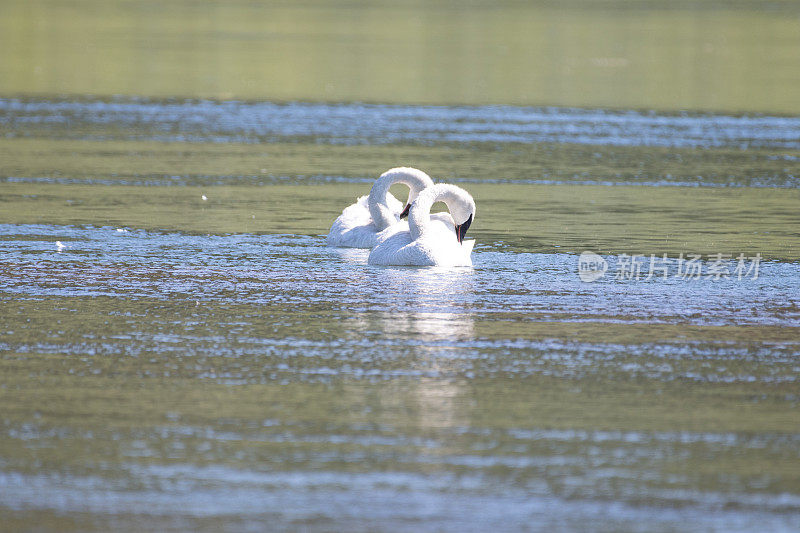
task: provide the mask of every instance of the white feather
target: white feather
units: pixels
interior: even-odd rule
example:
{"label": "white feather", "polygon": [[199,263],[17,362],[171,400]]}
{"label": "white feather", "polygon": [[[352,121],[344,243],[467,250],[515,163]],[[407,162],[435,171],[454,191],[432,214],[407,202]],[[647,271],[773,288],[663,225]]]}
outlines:
{"label": "white feather", "polygon": [[[466,240],[459,244],[453,221],[458,220],[462,224],[475,213],[475,204],[470,194],[458,187],[452,185],[438,184],[424,190],[411,206],[408,224],[388,235],[372,249],[367,262],[374,265],[418,266],[472,266],[471,254],[475,240]],[[440,200],[445,202],[450,210],[450,214],[438,213],[431,216],[430,209],[435,202]]]}
{"label": "white feather", "polygon": [[334,221],[326,240],[329,246],[364,248],[371,248],[379,242],[379,235],[386,237],[394,233],[385,231],[400,222],[399,216],[404,208],[404,204],[397,200],[388,190],[395,183],[403,183],[409,186],[409,202],[412,202],[423,189],[433,184],[432,179],[425,173],[417,169],[406,167],[397,167],[384,172],[373,185],[369,195],[360,197],[355,203],[345,208],[340,216]]}

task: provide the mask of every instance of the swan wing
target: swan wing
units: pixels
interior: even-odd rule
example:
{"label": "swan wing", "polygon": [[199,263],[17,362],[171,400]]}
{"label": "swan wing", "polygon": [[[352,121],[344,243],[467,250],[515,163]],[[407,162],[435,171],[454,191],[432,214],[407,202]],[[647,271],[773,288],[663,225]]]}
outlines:
{"label": "swan wing", "polygon": [[445,212],[438,212],[436,213],[432,213],[430,216],[431,223],[439,223],[443,225],[448,228],[451,233],[455,234],[455,224],[452,217],[449,213]]}
{"label": "swan wing", "polygon": [[344,209],[342,213],[334,222],[326,238],[326,245],[333,246],[363,248],[371,248],[377,242],[375,237],[377,230],[372,222],[367,205],[368,196],[362,196],[353,204]]}
{"label": "swan wing", "polygon": [[326,245],[331,246],[361,248],[371,248],[378,243],[378,230],[369,218],[368,223],[364,223],[356,225],[350,224],[345,221],[336,220],[326,239]]}
{"label": "swan wing", "polygon": [[397,199],[395,196],[388,192],[386,198],[386,203],[390,210],[394,215],[398,217],[405,207],[405,204]]}
{"label": "swan wing", "polygon": [[[356,202],[344,209],[342,213],[334,222],[326,238],[326,244],[330,246],[363,248],[373,248],[379,241],[379,233],[372,220],[368,206],[369,197],[366,195],[358,198]],[[387,202],[395,218],[399,220],[399,215],[405,206],[392,195],[388,193]],[[404,220],[399,228],[396,223],[385,230],[384,238],[396,232],[408,228],[407,223]]]}
{"label": "swan wing", "polygon": [[376,244],[382,242],[386,240],[393,235],[397,233],[404,232],[409,232],[409,226],[407,220],[401,220],[396,223],[388,227],[381,231],[377,235],[377,240]]}
{"label": "swan wing", "polygon": [[[387,209],[394,217],[399,219],[399,216],[405,207],[405,204],[398,200],[395,196],[390,193],[387,193],[386,198],[386,203],[383,207]],[[359,198],[357,203],[365,209],[369,214],[369,202],[368,204],[369,195]]]}

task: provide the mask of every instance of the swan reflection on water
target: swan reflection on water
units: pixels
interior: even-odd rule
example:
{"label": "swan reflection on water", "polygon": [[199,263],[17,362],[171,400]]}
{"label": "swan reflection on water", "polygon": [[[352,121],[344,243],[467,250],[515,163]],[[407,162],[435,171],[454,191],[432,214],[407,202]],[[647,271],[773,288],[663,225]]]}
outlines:
{"label": "swan reflection on water", "polygon": [[388,313],[379,315],[379,319],[383,322],[383,330],[386,334],[395,335],[409,335],[418,340],[427,341],[433,341],[471,338],[474,332],[474,322],[470,315],[461,313],[437,312],[401,312],[397,313]]}
{"label": "swan reflection on water", "polygon": [[460,408],[465,402],[463,385],[451,376],[463,375],[469,362],[460,356],[462,351],[453,347],[453,341],[472,338],[474,334],[474,322],[471,315],[466,313],[434,312],[430,313],[402,313],[394,317],[385,317],[384,331],[417,339],[421,344],[414,350],[417,368],[424,374],[412,388],[418,410],[418,423],[421,427],[436,428],[463,426],[468,424],[467,419],[468,415]]}
{"label": "swan reflection on water", "polygon": [[[466,339],[473,338],[474,320],[470,308],[477,299],[475,273],[471,268],[399,268],[366,268],[356,281],[361,285],[365,298],[375,299],[376,294],[379,304],[385,302],[381,309],[367,313],[355,312],[353,318],[359,330],[363,331],[362,326],[393,338],[405,336],[421,342]],[[352,257],[355,252],[365,253],[362,249],[341,253],[363,262],[363,257]],[[421,348],[425,344],[415,346]]]}
{"label": "swan reflection on water", "polygon": [[419,306],[419,310],[458,309],[463,309],[464,304],[472,302],[475,297],[476,287],[476,272],[470,267],[430,267],[424,268],[393,267],[389,268],[373,268],[374,278],[385,294],[401,296],[413,310]]}
{"label": "swan reflection on water", "polygon": [[397,366],[408,379],[394,379],[382,384],[379,390],[379,401],[382,406],[403,406],[403,412],[412,418],[414,424],[421,428],[451,428],[469,425],[469,413],[463,408],[468,402],[463,382],[455,378],[469,371],[469,358],[463,358],[463,349],[456,345],[461,341],[471,338],[474,334],[474,322],[470,314],[454,312],[419,312],[388,312],[361,314],[357,327],[363,331],[379,331],[380,337],[391,343],[393,339],[402,339],[408,348],[402,351]]}
{"label": "swan reflection on water", "polygon": [[[364,299],[346,320],[351,334],[374,339],[374,343],[386,345],[382,363],[384,373],[399,378],[405,376],[408,380],[383,382],[376,400],[384,409],[396,406],[414,417],[413,423],[423,428],[457,427],[468,424],[468,413],[461,408],[465,404],[464,385],[454,378],[469,370],[470,358],[465,358],[460,343],[473,339],[475,334],[474,316],[471,308],[478,299],[476,273],[472,267],[375,267],[366,265],[369,250],[349,248],[329,248],[332,252],[347,264],[348,285],[358,288]],[[359,388],[353,384],[353,395],[361,394]],[[396,365],[391,363],[392,358],[400,358]],[[371,309],[366,313],[363,305]]]}

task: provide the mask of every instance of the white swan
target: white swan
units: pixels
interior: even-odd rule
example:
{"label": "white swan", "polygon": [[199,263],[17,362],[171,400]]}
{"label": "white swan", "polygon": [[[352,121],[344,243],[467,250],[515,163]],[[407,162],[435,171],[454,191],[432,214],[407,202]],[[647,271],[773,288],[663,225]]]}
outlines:
{"label": "white swan", "polygon": [[[464,237],[474,218],[476,208],[474,200],[468,192],[454,185],[444,184],[437,184],[424,189],[411,205],[409,213],[408,229],[396,232],[375,246],[368,257],[368,263],[373,265],[424,266],[472,266],[471,254],[475,240],[463,241]],[[432,216],[429,210],[438,200],[447,204],[450,214],[439,213]]]}
{"label": "white swan", "polygon": [[[397,167],[384,172],[373,185],[368,196],[362,196],[353,204],[346,208],[334,222],[326,239],[327,245],[332,246],[363,248],[371,248],[379,242],[379,234],[384,238],[393,232],[387,230],[407,214],[410,205],[421,191],[427,187],[433,185],[433,180],[423,171],[408,167]],[[403,183],[409,187],[408,203],[404,206],[388,190],[394,183]]]}

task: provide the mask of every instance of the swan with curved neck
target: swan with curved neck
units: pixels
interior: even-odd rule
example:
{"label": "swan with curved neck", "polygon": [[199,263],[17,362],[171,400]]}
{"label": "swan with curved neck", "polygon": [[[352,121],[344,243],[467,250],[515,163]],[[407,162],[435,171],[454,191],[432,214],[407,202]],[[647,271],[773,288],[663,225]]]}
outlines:
{"label": "swan with curved neck", "polygon": [[[400,218],[407,213],[410,205],[425,188],[433,185],[433,180],[423,171],[409,167],[397,167],[384,172],[374,183],[368,196],[362,196],[353,204],[345,209],[332,225],[326,240],[329,246],[364,248],[371,248],[391,233],[390,228],[397,224]],[[404,207],[389,191],[390,187],[398,182],[409,186],[408,200]]]}
{"label": "swan with curved neck", "polygon": [[[368,263],[376,265],[421,266],[472,266],[471,256],[474,240],[463,240],[474,219],[476,210],[475,202],[468,192],[454,185],[438,184],[424,189],[410,206],[408,229],[396,232],[375,246],[369,256]],[[444,202],[448,207],[449,215],[432,216],[429,211],[435,202]]]}

